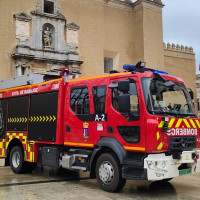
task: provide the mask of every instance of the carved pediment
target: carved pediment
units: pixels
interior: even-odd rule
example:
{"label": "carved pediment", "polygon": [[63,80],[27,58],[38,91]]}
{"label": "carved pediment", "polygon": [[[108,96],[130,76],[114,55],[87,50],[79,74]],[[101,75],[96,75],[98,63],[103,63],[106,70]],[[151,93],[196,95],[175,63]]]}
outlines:
{"label": "carved pediment", "polygon": [[30,16],[23,12],[19,13],[17,13],[13,15],[13,17],[20,20],[31,21],[32,19]]}
{"label": "carved pediment", "polygon": [[67,28],[75,30],[79,30],[80,28],[77,24],[73,23],[68,23],[66,26]]}
{"label": "carved pediment", "polygon": [[60,8],[58,8],[57,13],[57,17],[59,17],[65,19],[67,19],[65,17],[61,12]]}

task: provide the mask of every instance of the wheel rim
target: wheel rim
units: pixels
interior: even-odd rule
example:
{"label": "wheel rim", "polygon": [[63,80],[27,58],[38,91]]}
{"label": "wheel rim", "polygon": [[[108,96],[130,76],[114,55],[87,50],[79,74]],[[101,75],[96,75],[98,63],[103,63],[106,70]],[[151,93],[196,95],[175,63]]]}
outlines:
{"label": "wheel rim", "polygon": [[106,184],[111,183],[113,181],[114,177],[114,171],[113,167],[111,163],[107,161],[106,161],[104,162],[103,162],[99,168],[99,176],[102,181]]}
{"label": "wheel rim", "polygon": [[20,164],[20,156],[19,151],[18,153],[17,151],[13,153],[12,159],[12,163],[15,168],[17,168]]}

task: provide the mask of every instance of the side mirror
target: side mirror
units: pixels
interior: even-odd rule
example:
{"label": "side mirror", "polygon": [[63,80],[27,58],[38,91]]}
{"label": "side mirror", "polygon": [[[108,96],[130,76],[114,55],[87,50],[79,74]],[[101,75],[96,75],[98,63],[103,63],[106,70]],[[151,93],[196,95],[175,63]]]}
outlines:
{"label": "side mirror", "polygon": [[119,107],[119,111],[123,113],[129,113],[130,111],[130,95],[128,94],[122,94],[124,95],[120,95],[118,98]]}
{"label": "side mirror", "polygon": [[163,86],[167,87],[171,87],[175,85],[172,81],[167,81],[163,83]]}
{"label": "side mirror", "polygon": [[194,100],[194,94],[192,90],[188,88],[188,91],[192,100]]}
{"label": "side mirror", "polygon": [[128,93],[130,89],[130,84],[129,80],[122,80],[124,81],[119,81],[118,84],[118,90],[125,93]]}

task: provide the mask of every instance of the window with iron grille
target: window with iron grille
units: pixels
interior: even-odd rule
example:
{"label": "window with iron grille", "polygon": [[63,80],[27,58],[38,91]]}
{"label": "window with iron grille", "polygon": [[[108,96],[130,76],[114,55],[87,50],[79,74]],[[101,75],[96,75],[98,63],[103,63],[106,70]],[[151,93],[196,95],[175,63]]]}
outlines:
{"label": "window with iron grille", "polygon": [[54,1],[44,0],[44,13],[53,14],[54,14],[55,6],[55,2]]}
{"label": "window with iron grille", "polygon": [[104,73],[109,73],[112,69],[113,71],[113,58],[110,58],[104,57]]}

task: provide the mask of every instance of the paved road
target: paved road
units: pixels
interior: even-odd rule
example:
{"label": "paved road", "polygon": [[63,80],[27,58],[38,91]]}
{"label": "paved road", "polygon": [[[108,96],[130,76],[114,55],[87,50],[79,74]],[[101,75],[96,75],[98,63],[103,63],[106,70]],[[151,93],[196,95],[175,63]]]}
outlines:
{"label": "paved road", "polygon": [[44,171],[37,169],[31,174],[14,174],[9,167],[3,167],[3,160],[0,160],[0,200],[69,200],[126,200],[147,200],[156,199],[163,200],[161,199],[180,200],[182,199],[187,200],[191,200],[200,199],[200,174],[180,177],[174,179],[169,183],[141,181],[128,181],[122,192],[115,194],[102,191],[98,186],[96,180],[90,180],[87,173],[78,173],[66,170],[62,171],[57,171],[49,168],[45,168]]}

